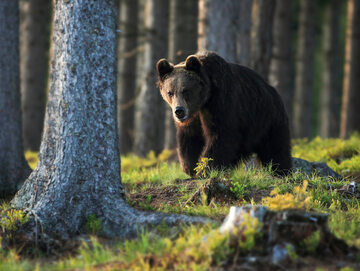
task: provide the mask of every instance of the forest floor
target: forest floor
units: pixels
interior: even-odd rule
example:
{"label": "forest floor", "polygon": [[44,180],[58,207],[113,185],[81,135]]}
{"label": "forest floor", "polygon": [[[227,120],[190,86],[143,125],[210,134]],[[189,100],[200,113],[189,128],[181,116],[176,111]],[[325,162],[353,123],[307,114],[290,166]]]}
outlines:
{"label": "forest floor", "polygon": [[[360,182],[360,136],[353,135],[349,140],[332,139],[322,140],[316,137],[313,141],[301,140],[293,142],[293,156],[308,160],[325,162],[328,166],[346,178],[338,179],[297,171],[284,178],[275,177],[270,169],[256,167],[245,170],[244,163],[231,170],[218,171],[206,170],[206,160],[199,166],[199,178],[191,179],[182,172],[173,151],[165,151],[157,156],[152,152],[145,158],[129,155],[122,157],[122,179],[126,192],[128,203],[136,209],[211,217],[215,222],[207,225],[199,225],[170,227],[160,225],[150,231],[140,233],[137,239],[116,242],[95,237],[101,227],[95,217],[88,218],[89,226],[89,235],[64,245],[61,251],[49,255],[41,251],[24,252],[19,247],[15,250],[0,249],[0,270],[210,270],[360,270],[360,189],[353,185]],[[244,206],[246,205],[261,205],[267,208],[270,220],[262,221],[250,216],[243,221],[238,232],[231,234],[219,233],[219,227],[229,212],[231,206]],[[32,167],[36,165],[38,154],[27,152],[26,157]],[[324,225],[309,220],[321,219],[322,215],[327,217]],[[297,219],[285,218],[295,215]],[[274,230],[279,224],[279,231]],[[270,247],[269,238],[273,240]]]}

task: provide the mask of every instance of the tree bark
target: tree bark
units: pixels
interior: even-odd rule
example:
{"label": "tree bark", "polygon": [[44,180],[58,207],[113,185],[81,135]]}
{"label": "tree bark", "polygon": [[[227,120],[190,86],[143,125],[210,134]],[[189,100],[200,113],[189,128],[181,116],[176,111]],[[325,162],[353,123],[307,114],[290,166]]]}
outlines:
{"label": "tree bark", "polygon": [[339,133],[339,111],[338,109],[339,105],[338,100],[340,92],[340,34],[339,13],[341,1],[339,0],[332,0],[324,7],[323,37],[322,42],[323,59],[322,78],[322,85],[320,101],[320,136],[324,138],[333,137],[337,137]]}
{"label": "tree bark", "polygon": [[[170,0],[170,11],[169,44],[169,60],[174,63],[178,63],[185,60],[187,56],[196,53],[197,49],[197,32],[198,10],[198,5],[197,1],[189,0]],[[176,131],[171,111],[167,106],[166,110],[165,129],[165,149],[172,149],[176,148]]]}
{"label": "tree bark", "polygon": [[272,33],[274,17],[276,1],[274,0],[254,0],[253,3],[252,18],[253,24],[251,32],[251,67],[261,75],[266,80],[268,80],[269,71],[270,67],[270,63],[272,52],[272,47],[273,37]]}
{"label": "tree bark", "polygon": [[145,46],[144,65],[144,76],[142,82],[140,95],[137,101],[137,110],[138,115],[136,119],[135,148],[135,153],[141,156],[145,156],[152,150],[158,153],[163,149],[164,143],[165,115],[165,105],[161,97],[160,92],[156,86],[157,78],[155,65],[158,60],[167,56],[168,30],[168,20],[169,2],[166,0],[147,0],[145,8],[145,25],[147,33],[147,40]]}
{"label": "tree bark", "polygon": [[356,0],[348,0],[347,15],[347,25],[346,38],[345,59],[344,76],[343,89],[343,95],[341,117],[340,137],[347,138],[351,132],[360,131],[360,61],[359,63],[360,55],[360,27],[359,29],[360,21],[360,2]]}
{"label": "tree bark", "polygon": [[22,135],[21,106],[20,96],[19,63],[19,10],[18,1],[7,0],[5,1],[0,1],[0,86],[0,177],[0,197],[6,197],[16,192],[30,173],[30,169],[25,161],[23,148]]}
{"label": "tree bark", "polygon": [[299,26],[297,46],[296,67],[295,85],[294,104],[293,103],[294,112],[293,110],[294,138],[302,138],[311,136],[311,128],[312,105],[313,83],[314,64],[315,44],[316,44],[315,39],[316,19],[317,13],[317,2],[312,0],[302,0],[300,3],[300,7]]}
{"label": "tree bark", "polygon": [[237,44],[240,8],[240,1],[224,0],[199,0],[199,7],[198,46],[199,50],[208,50],[217,52],[221,56],[228,61],[233,62],[237,62]]}
{"label": "tree bark", "polygon": [[270,84],[274,86],[282,97],[288,115],[292,109],[291,103],[293,94],[293,70],[291,52],[292,54],[292,41],[291,26],[292,18],[291,13],[292,1],[286,0],[277,0],[275,11],[273,30],[273,44],[269,78]]}
{"label": "tree bark", "polygon": [[119,27],[122,32],[119,42],[118,79],[118,91],[119,95],[118,100],[118,122],[119,130],[120,148],[122,153],[125,154],[132,151],[134,138],[134,126],[136,78],[136,64],[137,50],[138,4],[138,0],[122,0],[120,8],[120,23]]}
{"label": "tree bark", "polygon": [[73,0],[68,2],[60,1],[55,2],[55,13],[53,25],[53,41],[50,90],[45,119],[44,136],[41,145],[38,165],[11,202],[13,207],[25,209],[29,215],[29,222],[24,228],[30,235],[34,232],[64,239],[83,231],[86,218],[93,213],[102,223],[101,235],[109,237],[126,237],[135,233],[140,228],[163,222],[171,224],[186,222],[206,222],[203,218],[188,217],[183,215],[171,215],[141,212],[133,209],[126,204],[120,173],[120,159],[118,146],[116,100],[116,11],[115,0],[101,1]]}
{"label": "tree bark", "polygon": [[21,85],[22,99],[23,121],[23,128],[24,148],[35,151],[39,150],[43,126],[47,91],[49,56],[50,33],[51,17],[51,0],[30,0],[28,1],[21,1],[22,6],[21,11],[22,15],[20,20],[21,24],[21,52]]}
{"label": "tree bark", "polygon": [[240,3],[239,21],[237,41],[237,63],[238,63],[244,66],[250,66],[250,62],[251,34],[251,28],[252,24],[251,19],[251,15],[253,0],[241,0]]}

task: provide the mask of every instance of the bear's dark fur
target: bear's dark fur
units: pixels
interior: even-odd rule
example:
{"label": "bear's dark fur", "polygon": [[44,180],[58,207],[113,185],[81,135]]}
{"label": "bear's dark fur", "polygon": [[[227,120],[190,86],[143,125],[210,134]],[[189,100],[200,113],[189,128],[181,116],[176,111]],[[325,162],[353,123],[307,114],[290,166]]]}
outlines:
{"label": "bear's dark fur", "polygon": [[288,118],[282,101],[275,89],[265,82],[257,73],[250,69],[240,65],[229,63],[215,53],[211,52],[201,52],[194,55],[188,56],[186,61],[175,66],[163,58],[157,62],[158,84],[164,100],[168,102],[172,109],[177,131],[178,154],[183,171],[193,177],[196,164],[201,157],[212,158],[211,166],[218,168],[233,166],[237,164],[240,160],[248,158],[252,153],[256,153],[263,166],[271,163],[276,173],[282,175],[287,173],[291,167],[291,155],[290,138]]}

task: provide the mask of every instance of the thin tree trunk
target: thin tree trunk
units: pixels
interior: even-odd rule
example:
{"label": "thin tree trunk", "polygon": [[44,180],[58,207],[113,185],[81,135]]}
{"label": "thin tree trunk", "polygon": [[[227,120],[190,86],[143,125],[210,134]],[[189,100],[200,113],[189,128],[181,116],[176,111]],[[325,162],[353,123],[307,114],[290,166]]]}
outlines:
{"label": "thin tree trunk", "polygon": [[359,63],[360,55],[360,1],[356,0],[348,0],[347,15],[347,24],[346,39],[344,76],[342,108],[341,115],[340,137],[344,138],[348,137],[352,131],[360,131],[360,61]]}
{"label": "thin tree trunk", "polygon": [[216,52],[229,62],[237,62],[237,43],[239,23],[240,5],[240,1],[224,0],[199,0],[199,22],[198,31],[199,35],[198,40],[198,46],[199,50],[208,50]]}
{"label": "thin tree trunk", "polygon": [[0,1],[0,80],[0,158],[0,197],[6,197],[16,192],[30,173],[30,169],[25,161],[23,148],[22,133],[21,108],[19,70],[19,10],[18,1],[8,0],[4,1]]}
{"label": "thin tree trunk", "polygon": [[292,77],[293,73],[291,53],[292,53],[292,43],[291,24],[292,18],[291,13],[292,1],[286,0],[277,0],[274,19],[273,32],[273,45],[269,79],[270,84],[274,86],[282,97],[287,112],[290,113],[292,109],[291,103],[293,91],[293,79]]}
{"label": "thin tree trunk", "polygon": [[136,119],[135,148],[135,153],[143,157],[152,150],[158,153],[163,149],[164,143],[165,117],[165,105],[161,97],[160,92],[156,86],[157,77],[155,65],[158,60],[167,56],[168,30],[168,18],[169,4],[168,0],[147,0],[145,8],[145,25],[147,32],[147,40],[145,46],[144,65],[144,75],[141,87],[141,92],[137,104],[138,117]]}
{"label": "thin tree trunk", "polygon": [[29,222],[23,230],[29,233],[28,238],[33,238],[31,233],[45,234],[64,239],[83,231],[86,218],[93,213],[101,222],[102,230],[100,234],[109,237],[128,237],[141,227],[145,227],[165,221],[170,224],[185,222],[206,222],[203,218],[188,217],[183,215],[172,215],[141,212],[133,209],[126,204],[120,173],[120,159],[118,145],[116,113],[116,10],[115,1],[93,1],[90,5],[88,0],[73,0],[66,3],[62,1],[55,2],[55,11],[53,37],[54,42],[52,56],[50,91],[45,120],[44,135],[40,150],[40,159],[38,165],[11,202],[13,207],[25,209],[29,215]]}
{"label": "thin tree trunk", "polygon": [[238,63],[244,66],[250,66],[250,62],[251,34],[251,26],[252,24],[251,19],[251,15],[253,0],[241,0],[240,3],[239,21],[237,41],[237,63]]}
{"label": "thin tree trunk", "polygon": [[135,99],[136,81],[136,64],[137,50],[138,6],[138,0],[122,0],[120,8],[121,13],[120,18],[120,25],[121,35],[119,43],[118,88],[119,97],[118,98],[118,121],[120,145],[121,153],[125,154],[133,150],[134,130]]}
{"label": "thin tree trunk", "polygon": [[276,0],[254,0],[252,15],[253,26],[251,32],[251,67],[261,75],[266,80],[268,79],[272,50],[273,35],[272,34]]}
{"label": "thin tree trunk", "polygon": [[324,10],[323,35],[322,44],[323,58],[322,81],[322,86],[320,102],[320,136],[324,138],[333,137],[337,137],[339,133],[339,122],[338,97],[340,93],[340,77],[339,79],[340,71],[339,67],[340,65],[340,35],[339,13],[341,1],[339,0],[332,0],[326,6]]}
{"label": "thin tree trunk", "polygon": [[28,1],[21,1],[22,6],[21,27],[21,86],[22,98],[23,120],[23,131],[24,145],[25,149],[29,149],[35,151],[39,150],[43,126],[45,110],[47,85],[48,79],[49,55],[51,16],[51,0],[30,0]]}
{"label": "thin tree trunk", "polygon": [[311,137],[311,132],[312,103],[313,85],[314,61],[315,47],[316,42],[315,40],[315,36],[317,9],[317,2],[312,0],[302,0],[300,3],[299,27],[297,49],[296,64],[295,89],[293,110],[294,137],[298,138]]}
{"label": "thin tree trunk", "polygon": [[[170,16],[169,39],[169,58],[171,62],[178,63],[185,60],[187,56],[195,53],[197,49],[197,32],[198,10],[198,5],[197,1],[189,0],[170,0]],[[176,131],[171,111],[167,106],[166,110],[165,131],[165,149],[172,149],[176,148]]]}

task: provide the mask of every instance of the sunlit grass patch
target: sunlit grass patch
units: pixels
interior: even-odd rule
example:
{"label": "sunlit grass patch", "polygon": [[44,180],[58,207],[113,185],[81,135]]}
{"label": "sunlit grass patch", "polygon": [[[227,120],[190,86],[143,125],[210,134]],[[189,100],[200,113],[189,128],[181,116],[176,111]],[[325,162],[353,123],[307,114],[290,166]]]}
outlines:
{"label": "sunlit grass patch", "polygon": [[294,157],[297,157],[311,161],[321,161],[325,162],[335,171],[342,174],[360,173],[360,137],[358,134],[354,134],[347,140],[343,140],[338,138],[322,139],[318,137],[309,142],[307,139],[294,140],[292,152]]}
{"label": "sunlit grass patch", "polygon": [[28,151],[25,152],[25,158],[29,165],[31,169],[34,169],[36,166],[39,160],[38,156],[38,152],[36,152],[28,150]]}
{"label": "sunlit grass patch", "polygon": [[128,184],[146,183],[159,184],[173,183],[174,180],[179,179],[184,179],[189,178],[181,169],[178,163],[173,162],[171,163],[160,163],[153,167],[145,168],[141,167],[122,172],[122,182]]}
{"label": "sunlit grass patch", "polygon": [[72,269],[99,270],[170,270],[208,270],[212,264],[218,263],[226,257],[231,252],[228,242],[228,235],[224,235],[219,233],[218,229],[214,229],[210,224],[203,226],[189,226],[183,227],[182,232],[175,237],[163,237],[145,232],[141,233],[137,239],[133,240],[127,240],[111,249],[101,245],[97,239],[92,238],[90,243],[84,243],[80,249],[78,257],[73,257],[60,261],[56,266],[56,270]]}
{"label": "sunlit grass patch", "polygon": [[310,210],[312,206],[312,198],[306,190],[309,182],[305,180],[301,186],[297,186],[293,189],[292,193],[286,192],[283,194],[279,193],[279,190],[275,188],[271,193],[269,197],[263,198],[262,205],[269,207],[270,209],[278,211],[278,210],[293,209],[299,209]]}
{"label": "sunlit grass patch", "polygon": [[360,250],[360,209],[359,202],[356,204],[351,206],[349,205],[347,206],[347,210],[345,211],[339,208],[339,203],[334,202],[334,206],[335,205],[329,219],[329,226],[332,232],[339,238],[343,239],[350,245],[356,246]]}
{"label": "sunlit grass patch", "polygon": [[134,154],[130,154],[123,156],[121,156],[121,170],[122,172],[126,172],[134,170],[137,170],[141,168],[146,168],[153,167],[160,164],[160,163],[165,162],[170,158],[175,155],[175,151],[171,150],[164,150],[158,155],[156,155],[154,151],[150,151],[147,156],[143,158],[138,156]]}
{"label": "sunlit grass patch", "polygon": [[15,250],[8,250],[0,249],[0,270],[12,271],[25,270],[23,271],[30,270],[39,270],[39,264],[36,264],[26,259],[22,259]]}
{"label": "sunlit grass patch", "polygon": [[211,203],[208,205],[204,204],[198,205],[192,204],[184,205],[180,203],[177,205],[172,205],[164,204],[163,208],[158,208],[157,211],[160,211],[168,213],[172,213],[185,214],[195,216],[200,216],[207,217],[215,219],[222,219],[228,214],[230,206],[226,206],[216,203]]}

